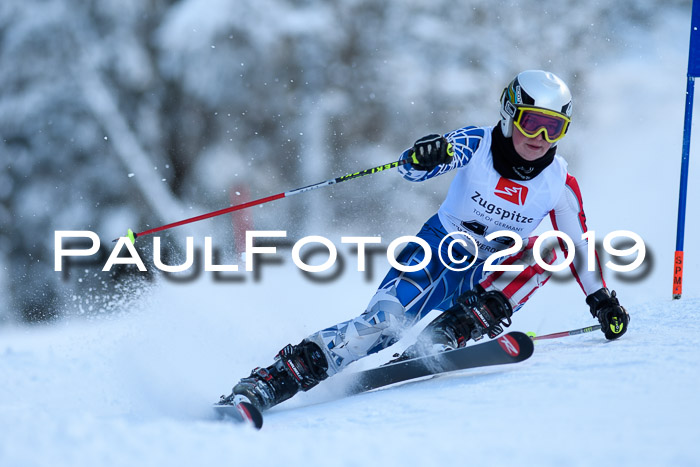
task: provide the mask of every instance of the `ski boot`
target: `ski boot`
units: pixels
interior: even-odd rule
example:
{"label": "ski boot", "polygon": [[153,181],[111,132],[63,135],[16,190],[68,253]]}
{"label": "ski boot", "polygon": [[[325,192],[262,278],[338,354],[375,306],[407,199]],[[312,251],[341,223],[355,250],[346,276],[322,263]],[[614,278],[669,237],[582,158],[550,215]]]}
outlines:
{"label": "ski boot", "polygon": [[428,354],[432,354],[464,347],[470,338],[477,342],[486,335],[491,338],[503,333],[503,326],[507,327],[511,325],[512,307],[507,298],[499,291],[492,291],[486,292],[478,285],[474,290],[469,291],[458,297],[455,305],[446,311],[433,321],[419,334],[416,343],[407,348],[400,356],[391,362],[401,361]]}
{"label": "ski boot", "polygon": [[255,368],[249,377],[241,379],[233,388],[233,395],[240,396],[246,399],[262,412],[294,396],[299,390],[306,391],[314,387],[328,376],[326,372],[328,368],[326,358],[318,345],[311,342],[303,341],[295,346],[288,344],[277,355],[273,364],[266,368]]}

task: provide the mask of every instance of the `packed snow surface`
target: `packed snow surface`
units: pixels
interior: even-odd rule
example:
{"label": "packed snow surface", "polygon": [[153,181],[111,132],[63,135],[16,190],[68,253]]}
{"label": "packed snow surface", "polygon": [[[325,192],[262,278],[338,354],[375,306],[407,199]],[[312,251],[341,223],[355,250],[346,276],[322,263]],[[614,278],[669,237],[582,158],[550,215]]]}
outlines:
{"label": "packed snow surface", "polygon": [[[233,291],[219,284],[161,287],[162,299],[149,301],[151,308],[108,320],[63,323],[46,329],[16,329],[0,333],[0,374],[0,418],[4,430],[0,443],[0,464],[6,466],[57,465],[235,465],[254,463],[265,465],[409,465],[453,463],[456,456],[477,465],[504,465],[517,460],[543,465],[697,465],[699,403],[700,327],[697,320],[699,298],[652,300],[632,306],[631,330],[619,341],[608,343],[600,332],[538,342],[533,357],[521,364],[466,371],[343,399],[342,386],[354,369],[267,412],[262,431],[215,419],[209,405],[255,365],[269,364],[271,355],[287,341],[296,342],[317,327],[342,319],[337,298],[348,285],[315,287],[286,269],[271,274],[290,283],[270,294],[265,283]],[[563,305],[550,308],[569,316],[570,326],[593,324],[581,307]],[[359,280],[341,302],[359,305],[359,291],[370,293],[372,288]],[[569,328],[539,329],[516,322],[514,328],[544,333]]]}

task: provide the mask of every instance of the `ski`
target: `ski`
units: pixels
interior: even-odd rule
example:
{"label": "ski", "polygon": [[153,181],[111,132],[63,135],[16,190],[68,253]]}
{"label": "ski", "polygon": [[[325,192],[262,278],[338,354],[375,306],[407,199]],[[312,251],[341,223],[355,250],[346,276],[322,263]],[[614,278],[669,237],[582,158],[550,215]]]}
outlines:
{"label": "ski", "polygon": [[219,402],[213,405],[214,412],[222,419],[227,418],[239,423],[246,423],[258,430],[262,428],[263,422],[263,417],[260,411],[254,405],[249,402],[231,394],[227,397],[222,396]]}
{"label": "ski", "polygon": [[348,395],[358,394],[401,382],[412,380],[417,378],[472,368],[521,362],[533,355],[534,347],[532,339],[523,332],[511,332],[491,341],[445,352],[387,364],[382,366],[357,373],[353,383],[348,389]]}
{"label": "ski", "polygon": [[[353,381],[346,391],[346,395],[353,395],[422,377],[436,375],[466,369],[521,362],[533,355],[534,347],[532,339],[524,333],[515,331],[487,342],[437,354],[389,363],[382,366],[359,372],[354,375]],[[260,430],[263,423],[263,417],[260,411],[243,397],[232,394],[227,397],[223,396],[213,407],[220,418],[227,418],[239,423],[247,423]]]}

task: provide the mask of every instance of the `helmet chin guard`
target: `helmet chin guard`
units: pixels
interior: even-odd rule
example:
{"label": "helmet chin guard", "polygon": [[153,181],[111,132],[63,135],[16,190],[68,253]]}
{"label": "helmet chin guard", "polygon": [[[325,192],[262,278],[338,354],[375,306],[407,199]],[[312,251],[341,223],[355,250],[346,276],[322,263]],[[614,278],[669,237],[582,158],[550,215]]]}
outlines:
{"label": "helmet chin guard", "polygon": [[518,74],[504,90],[501,97],[500,113],[501,117],[501,129],[504,137],[512,137],[513,127],[513,121],[520,106],[535,107],[552,111],[570,118],[572,111],[572,98],[571,93],[565,82],[553,73],[540,70],[527,70]]}

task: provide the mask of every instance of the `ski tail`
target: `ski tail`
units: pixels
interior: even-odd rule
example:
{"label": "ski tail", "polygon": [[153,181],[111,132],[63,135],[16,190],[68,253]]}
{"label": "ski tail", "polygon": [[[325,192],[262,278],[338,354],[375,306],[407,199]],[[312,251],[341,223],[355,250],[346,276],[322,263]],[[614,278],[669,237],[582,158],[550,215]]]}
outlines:
{"label": "ski tail", "polygon": [[241,402],[235,406],[239,412],[244,419],[256,429],[261,429],[263,424],[263,420],[262,413],[252,404],[248,402]]}
{"label": "ski tail", "polygon": [[213,405],[215,412],[222,418],[230,418],[237,422],[248,424],[258,430],[262,428],[263,424],[263,416],[259,409],[247,400],[243,398],[235,397],[233,394],[227,397],[222,396],[221,400],[217,403]]}

